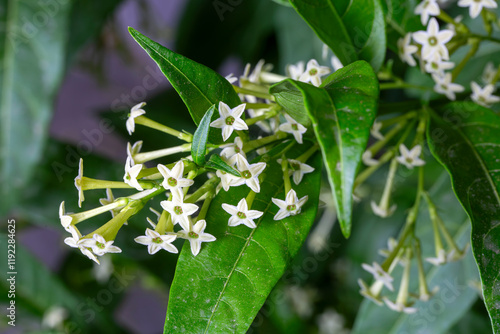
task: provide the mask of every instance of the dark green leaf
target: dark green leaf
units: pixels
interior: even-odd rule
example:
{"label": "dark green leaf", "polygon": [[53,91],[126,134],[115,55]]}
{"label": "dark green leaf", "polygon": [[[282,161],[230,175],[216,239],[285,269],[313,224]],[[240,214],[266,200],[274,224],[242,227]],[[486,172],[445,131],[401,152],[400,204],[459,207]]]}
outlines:
{"label": "dark green leaf", "polygon": [[309,198],[300,214],[278,221],[272,219],[278,208],[272,203],[271,198],[284,199],[283,178],[280,164],[275,161],[270,162],[264,172],[266,176],[261,185],[261,191],[256,196],[251,208],[264,212],[263,216],[254,222],[257,226],[254,230],[244,226],[228,227],[229,215],[221,208],[222,202],[235,205],[250,192],[246,186],[230,188],[228,192],[220,191],[211,204],[207,217],[207,232],[213,234],[218,240],[214,242],[203,244],[201,251],[196,257],[192,255],[188,244],[184,245],[178,263],[174,280],[170,292],[165,333],[171,333],[184,331],[190,333],[245,333],[273,287],[279,279],[305,239],[316,215],[319,196],[321,165],[321,158],[318,153],[308,163],[315,168],[314,173],[306,175],[300,185],[294,187],[299,198],[308,194]]}
{"label": "dark green leaf", "polygon": [[296,88],[294,84],[289,81],[284,81],[272,86],[269,91],[275,98],[277,103],[284,108],[287,113],[294,119],[305,126],[309,126],[311,122],[306,110],[304,103],[302,94],[300,90]]}
{"label": "dark green leaf", "polygon": [[[219,100],[227,104],[232,108],[236,107],[241,101],[230,83],[224,78],[214,71],[205,66],[195,62],[172,51],[153,41],[131,27],[129,31],[132,36],[158,65],[161,70],[182,98],[188,109],[196,125],[198,125],[208,109],[215,104],[217,107]],[[222,143],[222,138],[220,129],[214,129],[209,136],[209,141],[215,144]]]}
{"label": "dark green leaf", "polygon": [[500,332],[500,299],[498,278],[500,270],[500,174],[500,118],[490,110],[479,106],[473,103],[460,102],[450,104],[431,114],[428,130],[428,143],[434,156],[440,161],[450,174],[455,194],[470,217],[472,225],[472,234],[471,239],[473,251],[481,275],[484,299],[492,321],[493,328],[496,334]]}
{"label": "dark green leaf", "polygon": [[378,94],[378,81],[370,66],[365,61],[359,61],[340,69],[325,79],[322,88],[288,79],[272,87],[271,91],[279,86],[284,87],[289,84],[302,93],[305,107],[312,122],[315,134],[322,151],[330,183],[337,206],[339,222],[343,233],[346,238],[350,235],[351,221],[353,182],[369,137],[370,128],[374,120],[376,113]]}
{"label": "dark green leaf", "polygon": [[[63,73],[63,61],[66,42],[67,19],[71,2],[58,3],[58,9],[49,17],[43,2],[29,2],[0,0],[0,71],[0,178],[1,186],[0,216],[5,216],[7,212],[15,203],[21,190],[30,180],[33,169],[39,161],[52,111],[52,104]],[[50,24],[35,26],[36,22],[41,22],[36,18],[43,15]]]}
{"label": "dark green leaf", "polygon": [[360,0],[356,1],[344,0],[290,0],[293,6],[320,38],[324,43],[328,45],[345,66],[359,59],[366,60],[376,69],[380,68],[385,58],[386,39],[385,34],[385,21],[381,5],[378,0]]}
{"label": "dark green leaf", "polygon": [[220,156],[216,154],[212,154],[209,159],[210,160],[206,162],[205,166],[211,168],[223,171],[224,172],[240,177],[241,175],[238,171],[226,163]]}
{"label": "dark green leaf", "polygon": [[197,164],[201,166],[205,164],[205,160],[206,146],[208,137],[210,130],[210,125],[211,119],[215,109],[215,105],[212,105],[206,112],[193,136],[191,151],[193,161]]}

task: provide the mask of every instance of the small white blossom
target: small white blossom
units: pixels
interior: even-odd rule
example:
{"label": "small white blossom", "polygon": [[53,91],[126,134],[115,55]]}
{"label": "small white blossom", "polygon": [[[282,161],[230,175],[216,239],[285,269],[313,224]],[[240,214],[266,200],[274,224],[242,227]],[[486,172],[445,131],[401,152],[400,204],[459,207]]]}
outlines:
{"label": "small white blossom", "polygon": [[318,62],[314,59],[310,59],[306,65],[306,69],[299,78],[299,81],[306,82],[311,82],[314,86],[319,87],[321,84],[321,76],[328,74],[331,72],[330,68],[329,68],[325,66],[319,66]]}
{"label": "small white blossom", "polygon": [[378,286],[377,287],[377,293],[373,293],[372,289],[361,279],[358,279],[358,285],[359,285],[361,289],[359,292],[361,295],[371,300],[380,306],[384,304],[383,303],[379,295],[380,292],[383,287],[383,282],[381,281],[377,281],[373,284]]}
{"label": "small white blossom", "polygon": [[68,318],[68,312],[65,308],[58,306],[52,306],[43,314],[43,318],[41,323],[41,327],[51,329],[62,329],[64,322],[64,320]]}
{"label": "small white blossom", "polygon": [[143,166],[142,164],[133,165],[132,159],[128,156],[126,161],[125,168],[125,174],[123,178],[124,182],[140,191],[144,190],[139,183],[137,179],[138,176]]}
{"label": "small white blossom", "polygon": [[426,25],[429,19],[429,16],[436,16],[440,14],[440,9],[438,3],[434,0],[425,0],[420,3],[420,4],[416,6],[414,13],[421,16],[421,21],[423,25]]}
{"label": "small white blossom", "polygon": [[142,102],[132,107],[130,112],[129,117],[126,122],[126,128],[130,135],[134,132],[135,128],[135,118],[140,116],[146,113],[143,109],[140,109],[147,103],[143,102]]}
{"label": "small white blossom", "polygon": [[248,130],[248,126],[241,118],[247,104],[242,104],[232,109],[228,105],[221,101],[219,103],[219,110],[220,118],[210,123],[210,127],[221,128],[222,130],[222,137],[225,142],[231,135],[234,130]]}
{"label": "small white blossom", "polygon": [[160,250],[163,249],[171,253],[179,253],[176,247],[171,244],[178,237],[175,235],[161,235],[157,232],[148,228],[147,228],[144,236],[135,237],[134,241],[140,244],[148,246],[148,253],[152,255],[156,253]]}
{"label": "small white blossom", "polygon": [[446,95],[451,101],[456,99],[455,93],[464,92],[464,87],[458,84],[451,82],[452,78],[451,73],[446,73],[443,77],[435,74],[431,74],[435,82],[434,91],[438,93]]}
{"label": "small white blossom", "polygon": [[162,185],[166,190],[170,190],[173,194],[175,193],[178,197],[180,192],[182,192],[182,188],[191,186],[194,182],[194,181],[183,177],[184,171],[184,164],[182,161],[178,161],[171,170],[165,166],[161,164],[157,165],[158,170],[164,178]]}
{"label": "small white blossom", "polygon": [[368,150],[363,153],[362,158],[363,163],[367,166],[373,166],[378,165],[379,161],[375,159],[374,160],[371,151],[368,151]]}
{"label": "small white blossom", "polygon": [[430,21],[426,31],[419,31],[415,32],[412,36],[414,40],[418,43],[422,45],[421,55],[424,60],[429,60],[433,59],[434,55],[439,55],[442,59],[447,60],[449,59],[449,53],[447,48],[446,43],[450,41],[454,34],[454,32],[446,29],[439,31],[439,25],[436,19],[432,18]]}
{"label": "small white blossom", "polygon": [[81,208],[81,203],[85,200],[84,196],[84,192],[82,187],[83,169],[83,160],[84,159],[80,158],[79,163],[79,169],[77,177],[74,180],[75,187],[77,188],[79,197],[78,202],[79,207]]}
{"label": "small white blossom", "polygon": [[[100,198],[99,200],[100,204],[104,206],[109,204],[114,203],[115,199],[111,189],[107,187],[106,192],[107,197],[105,198]],[[117,207],[119,208],[111,209],[110,212],[113,218],[114,217],[122,210],[122,207]],[[126,225],[127,223],[128,222],[123,223]]]}
{"label": "small white blossom", "polygon": [[242,181],[240,177],[237,177],[229,173],[227,173],[223,171],[217,170],[216,172],[217,178],[218,176],[221,180],[221,185],[225,191],[228,191],[231,186],[238,186],[244,183],[245,182],[239,182]]}
{"label": "small white blossom", "polygon": [[333,55],[331,58],[331,64],[334,71],[340,70],[339,69],[344,67],[343,65],[337,56]]}
{"label": "small white blossom", "polygon": [[59,216],[61,223],[62,226],[69,232],[71,232],[70,229],[69,230],[73,218],[65,213],[65,208],[64,201],[62,201],[60,205],[59,212]]}
{"label": "small white blossom", "polygon": [[418,145],[414,146],[410,151],[404,144],[400,144],[399,148],[401,155],[397,157],[396,158],[399,163],[405,165],[408,169],[413,169],[413,167],[423,166],[426,162],[420,158],[421,153],[422,149],[421,145]]}
{"label": "small white blossom", "polygon": [[168,211],[171,215],[173,223],[175,224],[179,223],[184,230],[189,230],[189,216],[193,215],[198,209],[198,205],[191,203],[184,203],[183,198],[183,194],[182,192],[177,195],[174,193],[171,201],[164,201],[160,202],[160,204],[164,210]]}
{"label": "small white blossom", "polygon": [[301,212],[302,206],[306,203],[308,199],[307,195],[298,200],[296,192],[292,189],[286,195],[285,201],[276,198],[272,198],[273,203],[278,206],[279,210],[274,217],[274,220],[281,220],[287,217],[299,214]]}
{"label": "small white blossom", "polygon": [[198,255],[200,251],[202,242],[212,242],[217,239],[212,235],[204,232],[206,225],[206,220],[199,220],[193,227],[193,228],[188,231],[180,230],[182,231],[177,232],[178,237],[186,239],[190,242],[191,251],[194,256]]}
{"label": "small white blossom", "polygon": [[455,65],[453,62],[449,62],[442,60],[440,56],[436,54],[435,54],[431,60],[427,60],[425,63],[425,71],[428,73],[434,73],[441,76],[444,76],[446,70],[448,70],[452,69]]}
{"label": "small white blossom", "polygon": [[[293,176],[293,180],[296,185],[297,185],[302,181],[304,174],[310,173],[314,171],[314,168],[306,164],[294,159],[287,159],[289,164],[290,164],[289,174]],[[282,163],[282,159],[277,159],[277,161],[280,165]]]}
{"label": "small white blossom", "polygon": [[397,45],[398,47],[399,55],[402,61],[405,62],[411,66],[416,66],[416,62],[412,55],[416,52],[418,51],[418,47],[414,45],[411,44],[411,33],[407,33],[404,38],[400,38],[398,41]]}
{"label": "small white blossom", "polygon": [[263,172],[266,167],[266,163],[262,162],[256,163],[250,165],[243,155],[237,153],[236,158],[237,169],[242,176],[236,180],[230,186],[238,186],[242,184],[245,184],[255,192],[258,193],[260,192],[260,183],[258,177]]}
{"label": "small white blossom", "polygon": [[393,302],[386,297],[383,298],[383,299],[386,305],[391,309],[397,312],[411,314],[415,313],[418,309],[414,307],[409,307],[412,305],[406,305],[402,303],[397,302]]}
{"label": "small white blossom", "polygon": [[483,83],[486,85],[491,84],[496,74],[497,70],[494,65],[493,62],[488,62],[485,67],[483,71],[482,78]]}
{"label": "small white blossom", "polygon": [[389,208],[382,206],[377,205],[376,202],[372,201],[371,202],[371,206],[372,210],[374,213],[376,215],[383,218],[386,218],[392,215],[396,209],[397,207],[395,204],[393,205]]}
{"label": "small white blossom", "polygon": [[443,264],[447,263],[447,259],[446,252],[443,248],[438,251],[438,255],[434,258],[425,258],[425,260],[435,266],[439,266]]}
{"label": "small white blossom", "polygon": [[497,8],[497,3],[493,0],[459,0],[458,2],[458,6],[463,7],[469,7],[469,13],[471,17],[472,18],[476,18],[481,12],[483,8]]}
{"label": "small white blossom", "polygon": [[228,226],[237,226],[243,224],[251,228],[255,228],[256,226],[253,220],[258,218],[262,216],[263,212],[255,210],[249,210],[245,197],[239,201],[238,206],[234,206],[229,204],[223,203],[222,207],[225,211],[231,215],[228,222]]}
{"label": "small white blossom", "polygon": [[293,135],[295,139],[299,144],[303,144],[302,138],[303,132],[304,134],[307,130],[308,129],[301,124],[297,122],[291,117],[287,114],[283,114],[287,122],[279,125],[279,130],[284,132],[293,134]]}
{"label": "small white blossom", "polygon": [[380,132],[381,129],[383,124],[381,123],[383,122],[374,122],[374,123],[371,129],[370,130],[370,134],[375,138],[379,140],[383,140],[384,138],[383,134],[381,133]]}
{"label": "small white blossom", "polygon": [[383,270],[381,266],[376,262],[375,263],[374,261],[372,266],[369,265],[364,263],[362,264],[362,268],[367,271],[373,275],[375,280],[383,282],[384,286],[386,286],[390,291],[394,290],[392,285],[393,279],[387,272]]}
{"label": "small white blossom", "polygon": [[500,97],[491,94],[495,91],[495,87],[491,84],[489,84],[482,88],[475,82],[471,82],[471,88],[472,90],[471,99],[478,104],[485,107],[490,107],[492,104],[500,102]]}
{"label": "small white blossom", "polygon": [[121,249],[113,245],[114,241],[106,241],[101,235],[97,234],[93,234],[93,236],[91,239],[85,238],[87,239],[82,239],[78,242],[84,247],[91,248],[93,253],[96,255],[101,256],[107,253],[121,253]]}
{"label": "small white blossom", "polygon": [[76,228],[72,225],[70,225],[66,230],[71,233],[72,236],[64,239],[64,243],[73,248],[79,248],[78,243],[80,240],[80,235]]}
{"label": "small white blossom", "polygon": [[304,68],[305,66],[303,61],[299,61],[296,65],[292,64],[287,65],[286,70],[287,74],[291,79],[295,80],[299,80],[300,76],[304,73]]}
{"label": "small white blossom", "polygon": [[133,165],[135,165],[136,164],[134,158],[134,156],[138,154],[141,151],[142,147],[143,141],[137,141],[132,145],[129,143],[127,143],[127,156],[130,157],[131,160]]}
{"label": "small white blossom", "polygon": [[232,74],[234,73],[230,73],[230,74],[225,77],[225,78],[228,82],[232,84],[238,80],[239,79]]}
{"label": "small white blossom", "polygon": [[236,137],[233,144],[226,144],[220,147],[224,149],[221,151],[220,156],[225,158],[228,160],[228,164],[230,165],[234,165],[236,163],[235,156],[238,153],[246,157],[246,156],[243,150],[243,143],[240,137]]}
{"label": "small white blossom", "polygon": [[382,249],[378,251],[379,254],[385,257],[388,257],[392,252],[398,243],[397,240],[392,237],[391,236],[388,240],[388,246],[387,250],[382,250]]}

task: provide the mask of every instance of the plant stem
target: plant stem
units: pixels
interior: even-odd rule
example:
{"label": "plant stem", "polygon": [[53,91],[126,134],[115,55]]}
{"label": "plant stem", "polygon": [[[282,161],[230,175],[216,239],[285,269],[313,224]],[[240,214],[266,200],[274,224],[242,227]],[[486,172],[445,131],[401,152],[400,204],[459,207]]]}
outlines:
{"label": "plant stem", "polygon": [[475,55],[478,50],[480,45],[480,41],[476,39],[471,42],[471,48],[459,64],[453,69],[452,74],[452,81],[454,81],[466,65],[469,60]]}
{"label": "plant stem", "polygon": [[176,130],[157,122],[150,119],[144,116],[139,116],[134,120],[136,124],[140,124],[157,130],[168,134],[178,138],[187,142],[191,142],[193,136],[190,134],[184,133]]}

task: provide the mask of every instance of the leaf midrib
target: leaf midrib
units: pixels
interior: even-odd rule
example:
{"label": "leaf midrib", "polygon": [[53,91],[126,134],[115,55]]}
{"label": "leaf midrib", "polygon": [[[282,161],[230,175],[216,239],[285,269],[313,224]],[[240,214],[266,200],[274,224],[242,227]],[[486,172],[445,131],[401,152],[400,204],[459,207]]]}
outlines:
{"label": "leaf midrib", "polygon": [[[266,214],[264,214],[258,221],[255,228],[251,231],[250,235],[246,238],[246,242],[239,254],[237,259],[233,267],[230,272],[219,296],[208,321],[205,329],[203,333],[206,334],[210,326],[212,319],[216,312],[221,301],[226,288],[233,274],[236,270],[236,268],[244,252],[248,246],[255,232],[260,225]],[[274,194],[275,196],[282,191],[284,184],[278,186],[278,187]],[[273,203],[271,200],[267,205],[264,212],[269,213],[269,209]]]}

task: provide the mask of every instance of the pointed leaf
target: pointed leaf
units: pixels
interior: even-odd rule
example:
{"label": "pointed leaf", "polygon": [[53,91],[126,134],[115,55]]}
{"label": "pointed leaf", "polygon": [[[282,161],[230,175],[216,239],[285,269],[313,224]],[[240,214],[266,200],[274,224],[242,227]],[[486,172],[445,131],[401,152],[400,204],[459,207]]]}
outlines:
{"label": "pointed leaf", "polygon": [[359,0],[355,1],[345,0],[290,0],[292,5],[321,39],[336,55],[345,66],[359,59],[368,61],[374,69],[379,69],[385,59],[386,43],[384,14],[379,0]]}
{"label": "pointed leaf", "polygon": [[212,202],[206,218],[208,232],[218,239],[214,242],[202,244],[201,252],[195,257],[191,254],[189,244],[185,244],[180,255],[173,283],[171,288],[164,333],[184,332],[189,333],[245,333],[276,283],[283,274],[287,266],[296,254],[304,241],[316,215],[319,197],[321,167],[321,156],[317,154],[307,163],[316,168],[314,172],[305,176],[300,185],[294,187],[299,198],[308,194],[309,198],[300,214],[278,221],[272,220],[278,210],[270,198],[284,199],[283,178],[280,164],[275,161],[269,162],[264,172],[266,176],[261,185],[261,190],[254,199],[251,209],[265,212],[262,217],[254,220],[257,226],[254,230],[243,225],[232,227],[228,226],[229,215],[220,207],[224,203],[235,205],[250,192],[248,186],[233,187],[227,192],[221,190]]}
{"label": "pointed leaf", "polygon": [[232,175],[240,177],[241,175],[238,171],[226,163],[219,155],[215,154],[214,154],[210,156],[209,161],[206,162],[205,167],[207,167],[223,171],[224,172],[232,174]]}
{"label": "pointed leaf", "polygon": [[495,333],[500,333],[500,283],[499,279],[500,267],[500,129],[500,117],[489,109],[467,102],[451,103],[431,114],[428,130],[428,141],[432,154],[440,161],[450,174],[455,194],[468,214],[472,224],[472,232],[471,239],[472,247],[481,276],[484,300],[492,321],[493,328]]}
{"label": "pointed leaf", "polygon": [[199,125],[193,136],[193,139],[191,149],[192,158],[195,163],[201,166],[205,164],[205,160],[206,146],[208,137],[210,130],[210,123],[215,109],[215,105],[212,105],[206,112],[199,124]]}
{"label": "pointed leaf", "polygon": [[[196,125],[198,125],[208,109],[214,104],[218,107],[218,102],[222,101],[227,104],[232,108],[236,107],[241,101],[230,83],[223,77],[209,68],[194,61],[182,56],[155,42],[129,26],[129,31],[132,36],[137,42],[150,56],[156,63],[178,93],[186,105]],[[209,136],[209,141],[213,143],[218,144],[223,142],[220,129],[214,129]]]}
{"label": "pointed leaf", "polygon": [[314,131],[322,152],[330,183],[336,203],[340,225],[345,238],[350,235],[351,221],[353,182],[369,137],[369,133],[376,114],[378,94],[378,81],[370,66],[365,61],[358,61],[339,70],[326,78],[322,88],[288,79],[271,87],[271,91],[276,90],[280,87],[294,86],[296,90],[301,92],[305,108],[312,122]]}
{"label": "pointed leaf", "polygon": [[308,126],[312,123],[308,115],[305,107],[303,98],[302,93],[292,82],[286,80],[271,87],[269,91],[275,98],[276,102],[295,120],[305,126]]}

